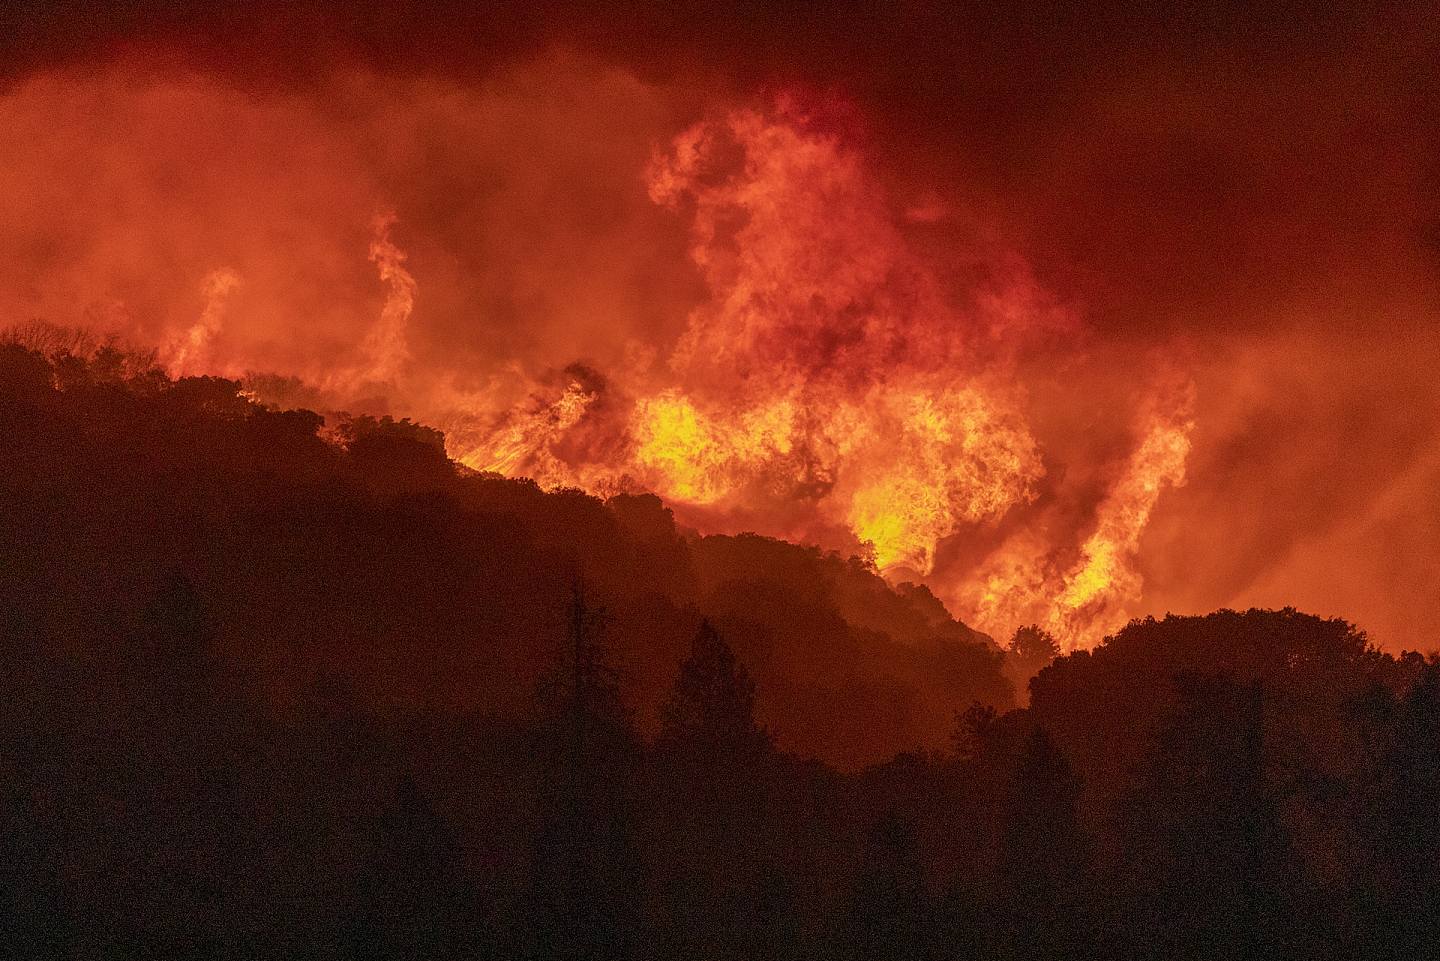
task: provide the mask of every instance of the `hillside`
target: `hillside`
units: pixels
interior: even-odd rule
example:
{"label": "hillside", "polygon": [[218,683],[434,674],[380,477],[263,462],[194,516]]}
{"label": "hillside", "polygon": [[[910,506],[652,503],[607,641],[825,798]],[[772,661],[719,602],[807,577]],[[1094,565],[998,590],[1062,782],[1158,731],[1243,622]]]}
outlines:
{"label": "hillside", "polygon": [[110,349],[49,357],[11,344],[0,355],[0,460],[12,466],[0,481],[5,541],[13,547],[0,587],[24,635],[78,658],[108,656],[142,625],[147,607],[179,578],[193,590],[208,625],[212,653],[278,705],[292,703],[321,679],[340,682],[376,709],[429,709],[517,718],[530,712],[536,682],[563,642],[571,593],[582,586],[590,604],[605,609],[605,640],[623,677],[627,702],[641,731],[653,730],[657,708],[702,617],[721,629],[760,683],[759,714],[783,748],[851,767],[907,750],[944,745],[956,710],[978,700],[1007,709],[1015,699],[996,644],[950,618],[924,588],[892,589],[863,563],[755,535],[701,537],[678,529],[657,497],[622,495],[605,502],[574,490],[543,491],[530,482],[477,473],[447,461],[440,433],[406,421],[357,417],[326,425],[314,412],[271,410],[246,399],[235,382],[206,377],[171,380],[142,359]]}

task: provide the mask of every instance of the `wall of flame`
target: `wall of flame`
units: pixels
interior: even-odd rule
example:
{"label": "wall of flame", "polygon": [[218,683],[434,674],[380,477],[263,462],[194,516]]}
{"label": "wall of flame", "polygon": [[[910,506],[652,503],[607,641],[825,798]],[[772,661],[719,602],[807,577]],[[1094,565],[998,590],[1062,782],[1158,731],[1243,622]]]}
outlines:
{"label": "wall of flame", "polygon": [[[340,71],[302,86],[257,91],[209,75],[122,63],[34,72],[1,92],[0,318],[84,326],[155,347],[172,373],[232,375],[270,403],[415,417],[445,429],[453,457],[470,467],[595,491],[654,490],[700,531],[751,530],[865,555],[893,581],[925,581],[959,618],[1002,639],[1021,624],[1041,623],[1070,647],[1090,647],[1134,615],[1287,602],[1356,618],[1394,646],[1425,644],[1421,628],[1438,603],[1399,600],[1434,574],[1437,395],[1418,360],[1434,343],[1429,287],[1326,304],[1339,317],[1379,310],[1405,338],[1377,341],[1362,323],[1318,321],[1314,299],[1231,298],[1253,317],[1238,326],[1206,310],[1120,321],[1067,283],[1049,284],[1057,236],[1040,231],[1053,191],[1011,216],[993,182],[960,184],[876,133],[882,125],[839,96],[726,90],[638,73],[571,53],[548,52],[467,81]],[[1052,214],[1077,252],[1108,227],[1074,218],[1111,194],[1103,183]],[[1080,139],[1063,156],[1093,166],[1097,142]],[[1113,121],[1134,107],[1120,97],[1095,108]],[[1157,281],[1137,268],[1136,291]]]}

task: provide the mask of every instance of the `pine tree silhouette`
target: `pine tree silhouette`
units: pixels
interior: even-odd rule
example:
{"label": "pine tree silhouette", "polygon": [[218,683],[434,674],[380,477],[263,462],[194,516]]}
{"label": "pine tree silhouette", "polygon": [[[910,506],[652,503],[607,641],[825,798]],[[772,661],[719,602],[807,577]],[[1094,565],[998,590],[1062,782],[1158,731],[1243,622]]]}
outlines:
{"label": "pine tree silhouette", "polygon": [[533,851],[530,896],[531,952],[534,958],[561,961],[622,961],[637,951],[640,910],[633,893],[640,887],[640,861],[633,845],[629,791],[637,752],[619,694],[618,676],[608,662],[602,641],[605,615],[587,604],[581,584],[574,587],[566,640],[558,665],[541,686],[540,780],[540,823]]}
{"label": "pine tree silhouette", "polygon": [[1005,929],[999,945],[1005,957],[1027,959],[1085,958],[1093,934],[1084,915],[1086,889],[1094,883],[1091,844],[1079,821],[1078,806],[1080,783],[1056,745],[1043,728],[1035,728],[1025,741],[1005,811],[1001,841],[1002,919]]}
{"label": "pine tree silhouette", "polygon": [[744,666],[738,663],[729,645],[708,621],[703,621],[692,642],[690,654],[682,665],[672,694],[662,709],[660,742],[663,747],[703,757],[749,757],[769,746],[769,734],[756,724],[754,717],[755,685]]}

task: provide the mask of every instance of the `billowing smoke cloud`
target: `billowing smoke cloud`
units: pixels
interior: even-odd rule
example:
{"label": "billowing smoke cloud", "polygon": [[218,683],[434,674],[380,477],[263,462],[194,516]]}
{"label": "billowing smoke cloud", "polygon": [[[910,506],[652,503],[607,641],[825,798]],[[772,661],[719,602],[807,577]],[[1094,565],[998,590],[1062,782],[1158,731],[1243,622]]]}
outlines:
{"label": "billowing smoke cloud", "polygon": [[[1317,26],[1320,38],[1200,33],[1195,45],[1129,63],[1040,36],[1031,59],[971,56],[965,67],[841,52],[832,43],[791,55],[744,31],[653,54],[580,31],[566,54],[545,42],[501,44],[468,61],[451,45],[433,70],[418,53],[377,59],[338,42],[325,69],[276,82],[181,45],[160,70],[152,51],[19,74],[1,96],[0,313],[117,332],[156,349],[173,371],[236,375],[274,402],[413,416],[441,426],[466,464],[598,490],[655,489],[700,529],[751,530],[866,551],[896,579],[925,579],[959,616],[998,634],[1034,621],[1079,644],[1139,613],[1287,602],[1354,619],[1393,647],[1427,645],[1434,617],[1437,395],[1425,359],[1436,356],[1435,168],[1416,132],[1436,109],[1410,77],[1428,49],[1402,15],[1391,32],[1361,33],[1343,17]],[[726,65],[763,63],[757,78]],[[882,30],[875,49],[904,45]]]}

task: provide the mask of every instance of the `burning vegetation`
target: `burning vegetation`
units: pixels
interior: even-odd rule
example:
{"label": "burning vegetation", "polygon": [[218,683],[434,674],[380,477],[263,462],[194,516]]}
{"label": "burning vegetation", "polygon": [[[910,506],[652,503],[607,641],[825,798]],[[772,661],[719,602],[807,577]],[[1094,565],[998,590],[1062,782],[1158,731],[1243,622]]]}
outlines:
{"label": "burning vegetation", "polygon": [[0,943],[29,957],[70,958],[81,946],[107,955],[301,957],[767,958],[1180,957],[1265,951],[1270,958],[1383,957],[1396,946],[1421,953],[1436,935],[1435,737],[1440,728],[1440,662],[1381,654],[1348,624],[1283,610],[1136,621],[1091,651],[1060,656],[1055,638],[1036,625],[1018,631],[1005,651],[953,619],[925,588],[889,586],[869,565],[755,535],[685,535],[654,495],[595,496],[469,470],[446,458],[440,433],[410,422],[359,415],[327,426],[312,412],[272,410],[247,398],[234,380],[169,377],[148,358],[57,328],[30,327],[0,343],[0,530],[4,536],[0,753],[10,773],[0,812],[10,858],[0,880],[7,916]]}
{"label": "burning vegetation", "polygon": [[[1136,561],[1147,518],[1166,488],[1183,483],[1192,421],[1189,380],[1173,370],[1131,398],[1129,449],[1114,452],[1107,482],[1063,520],[1042,506],[1074,497],[1030,425],[1024,363],[1080,335],[1079,320],[1046,297],[1018,266],[954,297],[905,240],[888,199],[859,150],[784,98],[774,108],[731,111],[682,131],[641,170],[650,201],[688,226],[688,257],[705,290],[671,346],[630,339],[619,364],[597,369],[579,358],[556,372],[517,360],[478,389],[459,386],[460,372],[417,357],[413,346],[426,295],[394,233],[402,227],[391,213],[375,217],[369,247],[384,303],[354,334],[354,346],[323,365],[302,353],[303,364],[252,374],[268,361],[240,345],[244,323],[230,303],[249,281],[235,267],[212,269],[201,282],[199,319],[160,340],[158,358],[172,374],[241,374],[255,398],[282,406],[299,402],[331,412],[381,407],[443,427],[451,456],[473,469],[601,494],[654,492],[688,525],[704,532],[756,531],[865,557],[893,583],[923,582],[965,622],[1003,638],[1025,623],[1042,623],[1067,649],[1092,646],[1131,617],[1143,585]],[[945,544],[982,538],[1002,529],[991,550],[963,565],[943,564]]]}
{"label": "burning vegetation", "polygon": [[22,958],[865,961],[1420,958],[1440,940],[1440,655],[1425,654],[1440,618],[1440,412],[1434,71],[1440,36],[1425,5],[1225,10],[1087,0],[1036,17],[999,6],[758,4],[733,22],[683,0],[573,12],[565,4],[399,0],[380,6],[211,0],[165,5],[16,1],[0,8],[0,948]]}
{"label": "burning vegetation", "polygon": [[[1033,181],[1004,184],[958,144],[905,153],[896,142],[939,135],[878,108],[861,84],[853,96],[802,81],[756,89],[648,76],[584,51],[556,49],[497,66],[482,79],[347,67],[268,86],[214,71],[147,70],[132,56],[89,68],[54,66],[18,77],[0,98],[5,164],[18,188],[1,200],[0,310],[11,324],[38,318],[154,347],[168,372],[235,377],[266,404],[421,421],[445,432],[448,453],[471,468],[601,494],[655,492],[687,528],[714,533],[757,532],[868,559],[891,583],[923,583],[962,621],[1001,639],[1023,624],[1043,624],[1066,649],[1086,648],[1141,613],[1300,602],[1363,620],[1390,649],[1422,642],[1423,613],[1389,601],[1384,585],[1401,576],[1416,594],[1430,567],[1395,564],[1363,538],[1372,525],[1421,560],[1434,461],[1426,432],[1436,408],[1425,382],[1424,270],[1402,237],[1366,234],[1394,279],[1370,279],[1321,250],[1277,241],[1244,218],[1216,227],[1182,163],[1190,133],[1164,128],[1152,181],[1135,172],[1149,154],[1120,157],[1155,222],[1114,224],[1133,210],[1105,191],[1094,142],[1075,144],[1073,169],[1037,152],[1033,176],[1070,177],[1067,198],[1047,197]],[[1223,182],[1216,188],[1292,218],[1285,236],[1326,244],[1323,214],[1271,182]],[[1071,125],[1040,126],[1056,151],[1091,127],[1140,137],[1118,103],[1083,100]],[[1343,150],[1322,138],[1289,166],[1345,183],[1345,196],[1366,197]],[[1376,466],[1387,489],[1326,482],[1328,466],[1342,450]],[[1416,347],[1357,339],[1343,317],[1378,313]],[[1308,538],[1332,539],[1349,560],[1345,577],[1306,562]],[[1325,318],[1285,292],[1336,277]],[[1356,313],[1350,301],[1361,283],[1401,299]],[[1389,193],[1369,199],[1375,218],[1405,203],[1403,170]],[[1204,283],[1231,299],[1219,307],[1198,300]],[[976,152],[1000,134],[972,123]],[[1270,273],[1241,256],[1265,250]]]}

